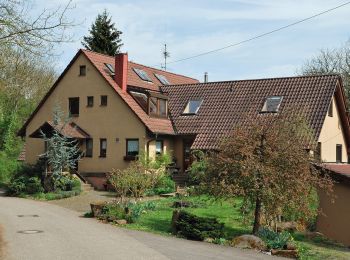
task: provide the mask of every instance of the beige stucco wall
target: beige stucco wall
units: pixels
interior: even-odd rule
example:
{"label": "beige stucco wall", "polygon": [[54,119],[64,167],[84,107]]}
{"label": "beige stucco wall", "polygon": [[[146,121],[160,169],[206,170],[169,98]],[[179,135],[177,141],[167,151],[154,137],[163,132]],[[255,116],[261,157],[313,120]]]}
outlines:
{"label": "beige stucco wall", "polygon": [[[42,139],[35,139],[27,137],[41,126],[46,120],[52,120],[52,110],[56,102],[59,103],[62,109],[67,113],[68,109],[68,97],[80,97],[80,116],[72,119],[93,138],[93,158],[83,158],[79,163],[79,172],[107,172],[114,168],[124,168],[129,164],[123,158],[126,152],[126,138],[139,138],[140,144],[140,149],[145,149],[146,143],[146,130],[144,125],[108,84],[82,53],[77,59],[27,127],[26,132],[26,140],[27,146],[26,161],[29,163],[35,163],[38,158],[38,155],[44,153],[44,144]],[[99,158],[100,144],[100,138],[107,138],[107,158]],[[108,95],[108,105],[105,107],[100,107],[100,95]],[[86,76],[78,76],[79,72],[79,65],[86,65],[87,69]],[[94,96],[94,107],[87,107],[87,96]],[[118,143],[115,138],[119,138]]]}
{"label": "beige stucco wall", "polygon": [[339,116],[339,112],[337,108],[335,99],[333,96],[333,117],[328,117],[328,112],[321,130],[320,136],[318,141],[321,142],[321,159],[325,162],[336,162],[336,144],[342,144],[342,160],[344,164],[348,161],[346,148],[346,144],[341,123]]}
{"label": "beige stucco wall", "polygon": [[349,184],[338,183],[334,185],[334,195],[336,196],[333,204],[331,200],[332,198],[328,196],[323,192],[319,191],[320,201],[320,207],[322,210],[322,214],[319,215],[317,221],[317,230],[323,234],[328,237],[344,244],[350,247],[350,224],[349,220],[350,212],[350,206],[349,202],[350,194],[350,188]]}
{"label": "beige stucco wall", "polygon": [[[169,138],[161,137],[156,140],[162,140],[163,142],[163,152],[168,154],[171,156],[175,155],[174,154],[174,142],[172,138]],[[156,157],[156,142],[155,140],[151,140],[149,143],[148,149],[149,153],[149,157],[153,159]]]}

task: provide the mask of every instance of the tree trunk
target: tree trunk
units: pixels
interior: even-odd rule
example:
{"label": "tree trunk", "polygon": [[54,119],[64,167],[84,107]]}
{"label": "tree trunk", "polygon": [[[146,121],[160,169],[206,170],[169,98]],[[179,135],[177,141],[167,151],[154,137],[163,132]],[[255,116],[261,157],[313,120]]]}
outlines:
{"label": "tree trunk", "polygon": [[256,201],[254,217],[253,234],[257,234],[257,232],[258,232],[260,228],[261,212],[261,201],[257,196]]}

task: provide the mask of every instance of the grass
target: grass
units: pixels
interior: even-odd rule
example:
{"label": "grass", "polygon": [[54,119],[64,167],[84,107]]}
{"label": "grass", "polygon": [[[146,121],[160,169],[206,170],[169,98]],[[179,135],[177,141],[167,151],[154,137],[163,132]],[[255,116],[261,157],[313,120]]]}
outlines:
{"label": "grass", "polygon": [[65,191],[49,192],[47,193],[41,192],[33,194],[21,194],[17,197],[27,198],[30,199],[47,201],[51,200],[55,200],[67,198],[79,195],[81,193],[81,189],[80,188],[78,189],[74,189],[71,191]]}
{"label": "grass", "polygon": [[[216,218],[221,222],[225,224],[225,239],[231,239],[242,234],[249,234],[252,229],[251,223],[243,224],[243,219],[239,210],[241,202],[240,200],[220,202],[208,199],[208,197],[201,196],[203,197],[191,197],[184,199],[187,201],[191,201],[194,205],[194,207],[186,208],[186,210],[199,216],[206,217],[212,217]],[[350,259],[350,249],[324,238],[307,239],[302,233],[295,233],[293,236],[299,248],[300,255],[300,259]],[[147,211],[147,213],[141,215],[139,219],[134,223],[126,225],[125,227],[130,229],[139,230],[171,236],[171,223],[172,213],[174,209],[170,206],[178,199],[172,198],[167,198],[165,199],[156,200],[157,205],[155,211]]]}

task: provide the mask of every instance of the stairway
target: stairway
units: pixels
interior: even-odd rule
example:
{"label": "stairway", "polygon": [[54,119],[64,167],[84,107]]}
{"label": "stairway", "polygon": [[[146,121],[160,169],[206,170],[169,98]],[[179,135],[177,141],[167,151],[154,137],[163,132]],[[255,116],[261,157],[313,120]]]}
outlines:
{"label": "stairway", "polygon": [[94,190],[94,188],[91,184],[87,183],[85,183],[81,182],[81,187],[82,191],[86,192]]}

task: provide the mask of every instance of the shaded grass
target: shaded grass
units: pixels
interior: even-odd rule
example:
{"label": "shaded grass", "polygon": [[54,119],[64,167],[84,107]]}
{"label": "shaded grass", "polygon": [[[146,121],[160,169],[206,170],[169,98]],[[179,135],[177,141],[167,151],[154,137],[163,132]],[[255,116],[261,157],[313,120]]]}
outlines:
{"label": "shaded grass", "polygon": [[[225,201],[223,202],[212,200],[204,196],[198,197],[191,197],[184,199],[187,201],[191,201],[196,207],[186,208],[187,211],[202,217],[212,217],[216,218],[221,222],[225,224],[224,230],[225,234],[224,238],[229,240],[237,236],[244,234],[251,233],[252,229],[252,223],[244,224],[243,218],[239,210],[242,201],[238,199],[230,201]],[[300,233],[295,233],[293,236],[299,248],[300,259],[350,259],[350,250],[343,246],[325,238],[319,238],[309,239]],[[154,200],[158,203],[155,211],[149,211],[145,214],[142,214],[138,220],[134,223],[126,225],[125,227],[130,229],[139,230],[171,236],[171,223],[172,213],[174,209],[170,206],[178,199],[172,198],[165,198],[167,199]]]}

